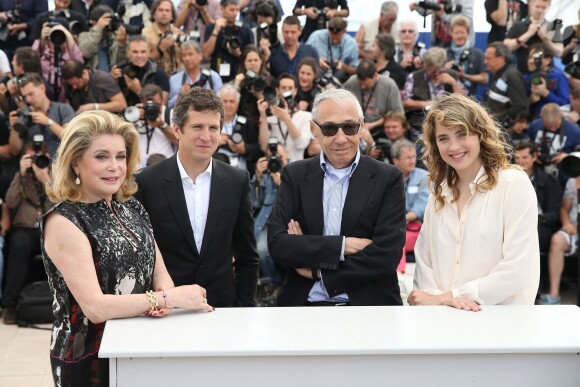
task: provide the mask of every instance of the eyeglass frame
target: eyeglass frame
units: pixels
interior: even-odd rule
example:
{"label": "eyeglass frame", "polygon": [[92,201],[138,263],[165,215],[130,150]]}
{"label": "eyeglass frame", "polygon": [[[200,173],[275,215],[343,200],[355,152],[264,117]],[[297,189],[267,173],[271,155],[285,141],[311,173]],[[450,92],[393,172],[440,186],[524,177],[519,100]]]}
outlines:
{"label": "eyeglass frame", "polygon": [[[360,118],[356,123],[352,122],[333,123],[325,124],[321,124],[313,119],[310,120],[317,125],[320,129],[323,136],[328,137],[332,137],[337,134],[339,129],[342,129],[343,133],[348,136],[353,136],[359,133],[362,124]],[[344,127],[345,124],[357,125],[355,133],[347,133]],[[323,126],[327,127],[328,126],[333,126],[336,130],[332,132],[328,132]]]}

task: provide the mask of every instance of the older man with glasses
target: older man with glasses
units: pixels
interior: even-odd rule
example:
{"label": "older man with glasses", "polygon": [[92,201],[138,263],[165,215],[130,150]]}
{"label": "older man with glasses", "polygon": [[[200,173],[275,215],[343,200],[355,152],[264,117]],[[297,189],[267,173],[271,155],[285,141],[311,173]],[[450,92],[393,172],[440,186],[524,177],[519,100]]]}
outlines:
{"label": "older man with glasses", "polygon": [[396,270],[401,257],[405,236],[405,204],[402,172],[395,167],[360,154],[359,145],[361,135],[366,130],[362,109],[356,97],[345,89],[328,89],[317,96],[314,102],[310,127],[322,150],[320,156],[289,164],[282,172],[281,184],[268,227],[268,243],[270,254],[276,263],[286,269],[286,278],[277,302],[279,306],[319,306],[402,305]]}

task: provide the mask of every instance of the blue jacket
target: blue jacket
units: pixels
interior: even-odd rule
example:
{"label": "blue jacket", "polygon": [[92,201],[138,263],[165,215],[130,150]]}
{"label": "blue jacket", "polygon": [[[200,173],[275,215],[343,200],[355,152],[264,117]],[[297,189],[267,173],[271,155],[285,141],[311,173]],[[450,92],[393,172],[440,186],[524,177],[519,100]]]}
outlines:
{"label": "blue jacket", "polygon": [[[571,103],[569,99],[570,89],[569,82],[562,70],[552,66],[545,76],[547,81],[547,87],[550,93],[545,97],[541,97],[539,101],[530,105],[530,113],[533,118],[539,117],[540,112],[543,106],[548,103],[555,103],[561,106]],[[529,97],[531,94],[531,85],[530,83],[531,73],[524,74],[524,79],[526,83],[526,92]]]}

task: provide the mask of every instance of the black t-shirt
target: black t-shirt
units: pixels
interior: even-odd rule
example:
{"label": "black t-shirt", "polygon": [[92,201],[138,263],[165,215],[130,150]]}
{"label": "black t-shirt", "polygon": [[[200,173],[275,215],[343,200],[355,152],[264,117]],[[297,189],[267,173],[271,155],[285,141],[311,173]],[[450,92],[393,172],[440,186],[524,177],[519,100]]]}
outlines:
{"label": "black t-shirt", "polygon": [[[227,26],[221,29],[216,39],[214,51],[211,58],[211,69],[217,72],[222,78],[224,84],[233,80],[238,70],[240,59],[230,54],[226,47],[227,39],[233,35],[233,26]],[[254,36],[251,30],[247,26],[243,25],[240,29],[239,33],[235,35],[239,38],[240,48],[242,49],[249,44],[254,44]],[[206,27],[204,41],[207,42],[212,34],[216,24],[211,24]],[[220,66],[225,63],[230,65],[229,75],[225,76],[220,73]]]}
{"label": "black t-shirt", "polygon": [[402,90],[405,84],[408,74],[402,66],[398,63],[393,60],[390,60],[387,66],[379,71],[378,72],[379,74],[383,74],[387,75],[395,81],[399,89]]}
{"label": "black t-shirt", "polygon": [[486,19],[491,26],[488,36],[488,44],[494,42],[498,41],[502,42],[504,40],[506,32],[506,26],[500,26],[494,22],[491,17],[491,13],[495,12],[498,8],[499,4],[499,0],[486,0],[484,4],[486,11]]}
{"label": "black t-shirt", "polygon": [[[324,8],[336,9],[340,6],[341,10],[344,9],[348,9],[347,0],[297,0],[296,4],[293,9],[300,8],[305,7],[303,8],[315,7],[321,10]],[[325,26],[319,29],[318,19],[311,19],[306,16],[306,22],[301,36],[301,40],[306,42],[311,34],[316,30],[325,28]]]}
{"label": "black t-shirt", "polygon": [[91,70],[90,77],[89,86],[87,90],[72,90],[67,86],[67,91],[66,95],[69,102],[75,111],[82,105],[92,103],[103,103],[110,102],[113,96],[121,92],[120,88],[114,78],[108,73],[98,70]]}

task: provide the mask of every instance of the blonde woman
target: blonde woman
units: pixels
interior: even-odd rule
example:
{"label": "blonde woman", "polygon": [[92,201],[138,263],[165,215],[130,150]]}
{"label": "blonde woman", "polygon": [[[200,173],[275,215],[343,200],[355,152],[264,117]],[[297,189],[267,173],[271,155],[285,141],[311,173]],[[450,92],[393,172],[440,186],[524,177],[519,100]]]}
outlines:
{"label": "blonde woman", "polygon": [[479,311],[484,304],[533,304],[539,284],[539,255],[537,225],[538,212],[536,195],[530,180],[524,172],[509,163],[506,143],[501,130],[487,111],[471,98],[456,93],[439,99],[428,114],[423,125],[424,161],[429,171],[429,185],[432,193],[429,199],[422,228],[415,248],[416,268],[413,290],[408,298],[409,305],[447,305],[466,310]]}
{"label": "blonde woman", "polygon": [[47,189],[47,196],[56,204],[43,218],[41,226],[41,241],[44,262],[54,299],[53,308],[55,317],[50,352],[54,383],[59,386],[108,385],[108,360],[97,357],[106,320],[147,314],[151,316],[165,316],[174,307],[204,311],[214,310],[206,302],[206,290],[196,285],[174,287],[155,242],[149,218],[141,204],[131,196],[137,188],[132,175],[139,161],[138,140],[139,134],[131,124],[106,111],[92,111],[79,114],[69,124],[63,133],[53,169],[53,178]]}

